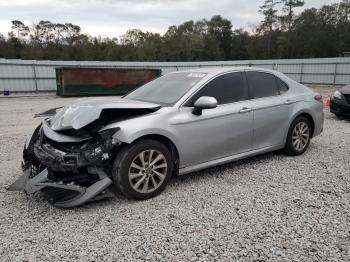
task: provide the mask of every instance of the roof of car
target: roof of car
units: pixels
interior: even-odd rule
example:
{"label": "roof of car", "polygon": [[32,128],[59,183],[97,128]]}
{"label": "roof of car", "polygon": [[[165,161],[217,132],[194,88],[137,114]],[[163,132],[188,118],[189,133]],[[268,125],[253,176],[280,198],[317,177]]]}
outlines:
{"label": "roof of car", "polygon": [[190,72],[201,73],[214,74],[218,74],[226,72],[235,71],[240,71],[251,70],[271,72],[277,72],[269,69],[254,67],[203,67],[201,68],[196,68],[179,71],[177,72]]}

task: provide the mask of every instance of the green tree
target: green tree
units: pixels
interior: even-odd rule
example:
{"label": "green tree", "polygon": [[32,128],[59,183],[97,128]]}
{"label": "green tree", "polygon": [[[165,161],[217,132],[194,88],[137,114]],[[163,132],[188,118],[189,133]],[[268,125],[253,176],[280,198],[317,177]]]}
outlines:
{"label": "green tree", "polygon": [[27,26],[22,22],[18,20],[14,20],[10,22],[12,23],[11,29],[15,31],[14,35],[19,39],[20,39],[28,35],[29,31],[29,27]]}
{"label": "green tree", "polygon": [[339,4],[338,13],[339,15],[340,13],[340,18],[337,26],[338,38],[339,44],[338,53],[346,52],[350,52],[350,5],[349,0],[344,0]]}
{"label": "green tree", "polygon": [[287,58],[291,57],[290,56],[290,45],[292,29],[293,24],[295,17],[295,8],[302,7],[306,3],[302,0],[281,0],[281,3],[283,3],[283,9],[284,14],[281,18],[282,23],[287,29]]}
{"label": "green tree", "polygon": [[248,49],[251,38],[248,32],[246,31],[242,28],[233,31],[232,36],[231,49],[232,47],[231,58],[234,60],[242,60],[249,59],[249,51]]}
{"label": "green tree", "polygon": [[169,27],[163,38],[163,47],[164,59],[162,60],[169,61],[190,61],[201,60],[205,54],[205,45],[206,25],[205,21],[199,21],[195,22],[191,20],[184,23],[178,26],[173,26]]}
{"label": "green tree", "polygon": [[350,18],[349,19],[350,13],[350,5],[349,0],[343,0],[340,5],[340,6],[344,11],[345,22],[349,22]]}
{"label": "green tree", "polygon": [[227,60],[231,59],[231,52],[232,30],[232,22],[227,19],[226,19],[219,15],[217,15],[212,17],[209,21],[206,21],[207,27],[207,31],[208,41],[212,46],[216,40],[218,44],[220,49],[221,55],[220,60]]}
{"label": "green tree", "polygon": [[261,22],[259,28],[258,26],[258,31],[264,34],[267,34],[267,57],[271,57],[271,44],[273,31],[275,26],[276,26],[278,17],[277,18],[277,13],[278,11],[276,7],[279,2],[275,0],[265,0],[263,5],[259,7],[259,13],[260,13],[264,16],[264,20]]}

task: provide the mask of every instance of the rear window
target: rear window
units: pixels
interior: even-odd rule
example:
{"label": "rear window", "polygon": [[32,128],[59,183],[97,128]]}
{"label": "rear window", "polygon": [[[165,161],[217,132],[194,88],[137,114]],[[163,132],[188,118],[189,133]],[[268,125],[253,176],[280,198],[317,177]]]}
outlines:
{"label": "rear window", "polygon": [[252,98],[260,98],[278,95],[279,93],[279,88],[278,88],[276,79],[274,75],[268,73],[260,72],[248,71],[247,73],[246,71],[247,77],[247,78]]}

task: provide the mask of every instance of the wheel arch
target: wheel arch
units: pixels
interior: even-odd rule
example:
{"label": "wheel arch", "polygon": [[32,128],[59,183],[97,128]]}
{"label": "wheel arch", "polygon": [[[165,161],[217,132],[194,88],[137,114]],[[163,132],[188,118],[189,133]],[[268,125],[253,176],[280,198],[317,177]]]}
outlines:
{"label": "wheel arch", "polygon": [[302,110],[294,114],[294,117],[291,118],[289,122],[288,127],[283,140],[284,145],[284,147],[287,141],[288,135],[288,133],[290,128],[293,122],[299,117],[306,117],[309,121],[311,125],[311,130],[312,134],[311,137],[313,137],[315,129],[315,121],[311,113],[310,113],[306,111]]}
{"label": "wheel arch", "polygon": [[174,165],[174,172],[177,172],[178,170],[180,159],[178,148],[177,148],[175,143],[169,138],[163,135],[159,134],[147,134],[139,137],[132,141],[131,143],[136,143],[142,140],[150,139],[155,140],[165,145],[171,154],[173,159]]}
{"label": "wheel arch", "polygon": [[300,113],[296,115],[291,123],[293,123],[293,121],[299,117],[304,117],[309,120],[311,127],[311,135],[312,133],[311,137],[313,137],[315,129],[315,122],[311,114],[310,114],[306,112],[300,112]]}

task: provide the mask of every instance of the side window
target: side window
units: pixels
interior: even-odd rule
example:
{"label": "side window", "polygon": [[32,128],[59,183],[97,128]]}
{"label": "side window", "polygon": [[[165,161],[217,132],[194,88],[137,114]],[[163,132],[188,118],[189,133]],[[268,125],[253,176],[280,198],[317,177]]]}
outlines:
{"label": "side window", "polygon": [[203,96],[208,96],[215,97],[217,100],[219,105],[224,104],[245,100],[248,98],[248,91],[245,87],[242,76],[243,73],[237,72],[235,73],[230,73],[219,76],[214,79],[203,87],[195,94],[193,96],[187,106],[193,106],[193,103],[199,98]]}
{"label": "side window", "polygon": [[280,93],[279,92],[276,79],[274,75],[262,72],[248,71],[247,73],[246,71],[248,83],[249,85],[252,98],[260,98],[278,95]]}
{"label": "side window", "polygon": [[283,81],[277,77],[276,76],[277,83],[279,90],[280,94],[282,94],[288,91],[289,89],[288,85]]}

